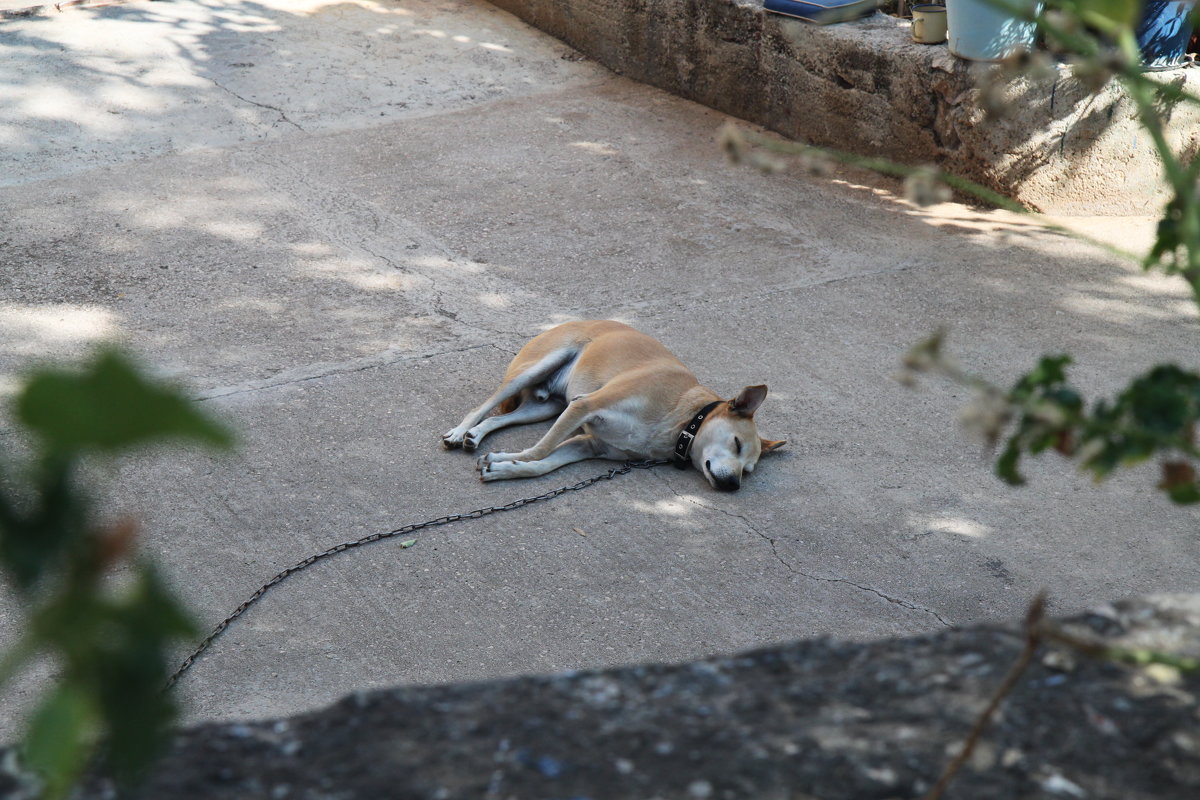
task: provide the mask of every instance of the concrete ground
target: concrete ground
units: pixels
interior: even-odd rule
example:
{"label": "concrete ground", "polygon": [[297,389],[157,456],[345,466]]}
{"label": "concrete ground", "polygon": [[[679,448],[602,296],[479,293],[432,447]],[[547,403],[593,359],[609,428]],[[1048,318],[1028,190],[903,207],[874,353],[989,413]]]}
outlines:
{"label": "concrete ground", "polygon": [[[33,360],[76,358],[97,340],[120,339],[240,432],[234,455],[174,452],[129,461],[116,470],[109,508],[144,519],[144,541],[206,627],[218,621],[276,571],[334,543],[424,519],[509,501],[577,481],[606,468],[589,461],[533,481],[479,484],[470,456],[442,451],[439,436],[488,393],[523,340],[559,320],[622,318],[661,338],[710,385],[728,396],[747,383],[768,382],[772,392],[759,415],[764,435],[790,440],[734,494],[715,494],[694,472],[642,471],[527,509],[426,533],[408,550],[394,540],[342,555],[284,582],[225,634],[179,685],[191,720],[259,717],[310,709],[354,690],[650,661],[676,661],[803,637],[882,638],[1019,615],[1035,590],[1047,586],[1058,614],[1132,594],[1197,589],[1197,513],[1165,503],[1145,469],[1096,487],[1058,460],[1032,465],[1030,487],[1007,489],[954,419],[967,394],[936,382],[913,392],[892,380],[904,350],[942,324],[963,363],[1007,383],[1045,351],[1073,352],[1080,385],[1107,393],[1152,360],[1195,358],[1195,309],[1181,283],[1153,276],[1010,217],[951,204],[918,211],[891,184],[856,173],[764,175],[725,163],[713,141],[722,115],[613,75],[487,4],[476,0],[184,1],[140,3],[0,22],[0,137],[7,156],[0,178],[0,392],[8,394]],[[39,672],[7,688],[0,734],[9,737],[44,676]],[[1147,237],[1148,220],[1076,220],[1125,244]],[[0,600],[0,644],[13,638],[20,610]],[[538,435],[520,428],[495,437],[506,450]]]}

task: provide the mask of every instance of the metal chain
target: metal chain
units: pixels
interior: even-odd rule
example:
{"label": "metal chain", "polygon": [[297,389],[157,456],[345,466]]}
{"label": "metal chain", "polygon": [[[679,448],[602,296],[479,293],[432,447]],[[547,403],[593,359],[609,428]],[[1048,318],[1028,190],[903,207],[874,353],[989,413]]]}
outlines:
{"label": "metal chain", "polygon": [[610,480],[617,476],[627,474],[635,469],[647,469],[671,463],[670,460],[660,459],[626,463],[622,467],[613,468],[602,474],[580,481],[573,485],[560,487],[536,496],[520,499],[502,506],[491,506],[460,514],[453,514],[418,523],[411,524],[386,532],[371,534],[354,541],[344,542],[309,557],[280,572],[265,583],[227,617],[215,626],[167,680],[165,688],[170,689],[179,679],[223,632],[252,605],[260,599],[273,587],[292,575],[305,569],[315,563],[338,554],[367,544],[424,529],[448,524],[467,519],[477,519],[496,513],[514,510],[538,502],[548,500],[566,493],[581,490],[599,482]]}

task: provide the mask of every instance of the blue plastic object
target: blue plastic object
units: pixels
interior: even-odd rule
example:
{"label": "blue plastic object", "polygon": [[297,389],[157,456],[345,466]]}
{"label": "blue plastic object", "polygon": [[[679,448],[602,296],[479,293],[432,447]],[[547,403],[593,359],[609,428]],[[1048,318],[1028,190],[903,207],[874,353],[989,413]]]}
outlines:
{"label": "blue plastic object", "polygon": [[[1014,51],[1034,49],[1037,28],[1033,21],[1020,18],[995,0],[947,0],[948,47],[951,53],[962,58],[975,61],[1001,61]],[[1043,2],[1031,0],[1015,0],[1011,4],[1020,6],[1029,12],[1030,17],[1042,10]]]}
{"label": "blue plastic object", "polygon": [[1136,30],[1136,37],[1142,54],[1144,66],[1150,70],[1172,69],[1186,64],[1185,53],[1194,28],[1189,15],[1195,6],[1197,0],[1146,0],[1141,20]]}
{"label": "blue plastic object", "polygon": [[767,11],[822,25],[856,19],[872,14],[877,9],[877,0],[764,0],[764,7]]}

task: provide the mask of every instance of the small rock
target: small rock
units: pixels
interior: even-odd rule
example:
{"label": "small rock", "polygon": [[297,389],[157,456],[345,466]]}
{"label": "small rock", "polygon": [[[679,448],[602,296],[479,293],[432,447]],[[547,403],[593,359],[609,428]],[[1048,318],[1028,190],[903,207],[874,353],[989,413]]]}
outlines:
{"label": "small rock", "polygon": [[1044,654],[1041,660],[1042,664],[1049,669],[1059,672],[1070,672],[1075,670],[1077,663],[1075,657],[1071,654],[1064,651],[1055,649],[1056,650],[1050,650]]}
{"label": "small rock", "polygon": [[560,776],[564,770],[564,766],[561,762],[554,758],[549,756],[541,756],[536,760],[535,765],[538,771],[544,776],[550,778],[556,778]]}
{"label": "small rock", "polygon": [[869,767],[865,769],[865,774],[872,780],[878,783],[888,786],[894,786],[898,781],[898,777],[896,771],[888,767],[876,768]]}
{"label": "small rock", "polygon": [[1083,798],[1087,797],[1087,793],[1082,787],[1067,779],[1060,774],[1054,773],[1042,781],[1041,785],[1044,791],[1053,794],[1072,797]]}
{"label": "small rock", "polygon": [[1153,682],[1165,686],[1174,686],[1180,683],[1182,676],[1179,669],[1170,665],[1157,663],[1149,664],[1142,668],[1142,674]]}
{"label": "small rock", "polygon": [[971,755],[970,760],[971,767],[978,772],[985,772],[992,769],[995,765],[998,759],[996,751],[994,746],[985,741],[978,741]]}

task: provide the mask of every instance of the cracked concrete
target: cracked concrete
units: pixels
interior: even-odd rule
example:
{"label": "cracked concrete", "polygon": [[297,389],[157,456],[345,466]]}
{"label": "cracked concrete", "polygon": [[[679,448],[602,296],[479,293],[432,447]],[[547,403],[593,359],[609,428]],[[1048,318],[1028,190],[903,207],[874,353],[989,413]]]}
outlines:
{"label": "cracked concrete", "polygon": [[315,364],[279,373],[267,379],[229,386],[212,388],[192,395],[194,400],[203,401],[328,378],[334,376],[349,375],[367,370],[396,365],[401,362],[434,358],[489,347],[500,349],[490,344],[477,344],[435,352],[392,358],[385,354],[379,354],[337,364]]}
{"label": "cracked concrete", "polygon": [[844,578],[827,577],[813,574],[800,569],[779,553],[776,540],[756,528],[745,515],[704,503],[693,496],[680,494],[659,472],[655,475],[679,498],[698,507],[725,515],[742,523],[745,528],[769,544],[772,554],[779,563],[792,573],[816,581],[844,584],[874,594],[888,602],[907,609],[924,613],[933,616],[945,627],[953,627],[953,623],[948,621],[935,611],[889,595],[875,588]]}
{"label": "cracked concrete", "polygon": [[[382,541],[289,578],[227,632],[178,686],[192,720],[274,716],[325,704],[350,691],[652,661],[679,661],[810,636],[870,639],[1019,616],[1033,592],[1048,586],[1056,614],[1130,594],[1194,589],[1196,511],[1171,508],[1148,490],[1155,476],[1134,472],[1097,488],[1053,461],[1032,465],[1029,488],[1006,489],[953,420],[966,394],[946,385],[906,391],[891,380],[904,349],[943,324],[961,361],[1006,383],[1044,351],[1071,351],[1083,388],[1107,393],[1149,359],[1194,359],[1194,310],[1184,286],[1122,264],[1014,218],[950,204],[920,211],[903,202],[895,185],[857,173],[763,175],[724,163],[713,140],[726,116],[610,74],[491,6],[467,0],[408,0],[296,3],[176,0],[1,22],[11,57],[0,69],[11,103],[0,104],[0,132],[14,158],[0,179],[0,395],[9,395],[32,360],[76,358],[98,340],[122,340],[156,371],[177,380],[239,433],[236,453],[157,452],[116,466],[104,507],[142,519],[142,547],[162,563],[203,626],[215,624],[278,570],[344,540],[544,492],[602,472],[607,465],[585,462],[530,482],[479,484],[470,457],[443,451],[438,437],[492,389],[525,339],[564,319],[613,316],[661,338],[706,383],[727,396],[754,382],[772,387],[760,416],[764,436],[790,440],[732,495],[713,493],[694,472],[638,472],[508,514],[423,533],[409,550]],[[9,685],[0,734],[13,734],[46,673]],[[1128,220],[1073,220],[1129,245],[1152,226]],[[493,448],[521,447],[540,435],[538,427],[496,433]],[[0,599],[0,647],[15,635],[19,609]]]}
{"label": "cracked concrete", "polygon": [[259,102],[246,98],[224,85],[214,78],[210,78],[211,82],[218,88],[242,102],[249,105],[274,111],[279,114],[280,120],[294,127],[298,130],[304,132],[304,128],[289,118],[284,110],[276,106]]}

